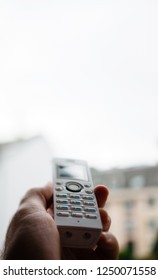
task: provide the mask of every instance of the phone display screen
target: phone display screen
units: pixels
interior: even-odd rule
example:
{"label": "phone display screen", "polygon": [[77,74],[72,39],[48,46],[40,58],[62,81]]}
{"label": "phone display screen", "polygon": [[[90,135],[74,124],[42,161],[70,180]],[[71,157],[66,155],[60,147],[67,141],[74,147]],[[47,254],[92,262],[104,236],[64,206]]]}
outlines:
{"label": "phone display screen", "polygon": [[86,166],[77,164],[70,164],[72,163],[68,164],[58,165],[58,177],[60,178],[75,179],[88,181],[88,177],[87,173]]}

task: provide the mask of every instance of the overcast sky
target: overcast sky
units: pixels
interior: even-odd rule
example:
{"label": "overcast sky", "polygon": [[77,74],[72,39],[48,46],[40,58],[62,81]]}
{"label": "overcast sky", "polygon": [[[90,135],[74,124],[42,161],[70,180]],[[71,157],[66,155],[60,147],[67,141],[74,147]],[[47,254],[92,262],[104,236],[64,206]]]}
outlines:
{"label": "overcast sky", "polygon": [[30,137],[37,134],[41,134],[45,136],[55,156],[71,157],[86,159],[92,165],[99,168],[105,168],[129,166],[144,164],[155,164],[158,160],[158,15],[158,2],[154,0],[86,0],[82,1],[58,0],[0,0],[0,142],[9,141],[22,137]]}

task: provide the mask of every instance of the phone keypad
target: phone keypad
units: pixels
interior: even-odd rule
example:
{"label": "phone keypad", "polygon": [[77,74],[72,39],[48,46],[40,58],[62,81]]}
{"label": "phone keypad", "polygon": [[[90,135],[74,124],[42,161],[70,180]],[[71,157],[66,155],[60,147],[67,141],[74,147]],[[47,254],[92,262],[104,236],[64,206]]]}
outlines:
{"label": "phone keypad", "polygon": [[57,199],[56,200],[57,205],[56,206],[57,211],[57,215],[63,217],[68,217],[92,219],[97,219],[97,210],[95,207],[95,203],[93,193],[92,195],[84,194],[77,194],[61,193],[57,193],[56,196]]}

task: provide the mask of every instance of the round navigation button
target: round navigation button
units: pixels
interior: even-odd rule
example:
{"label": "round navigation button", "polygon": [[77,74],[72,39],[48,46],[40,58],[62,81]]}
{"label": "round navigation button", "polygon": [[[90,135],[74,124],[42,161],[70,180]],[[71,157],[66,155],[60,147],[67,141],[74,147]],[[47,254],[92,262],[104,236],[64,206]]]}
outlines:
{"label": "round navigation button", "polygon": [[81,191],[83,187],[80,183],[74,182],[67,182],[66,185],[66,189],[72,192],[80,192]]}

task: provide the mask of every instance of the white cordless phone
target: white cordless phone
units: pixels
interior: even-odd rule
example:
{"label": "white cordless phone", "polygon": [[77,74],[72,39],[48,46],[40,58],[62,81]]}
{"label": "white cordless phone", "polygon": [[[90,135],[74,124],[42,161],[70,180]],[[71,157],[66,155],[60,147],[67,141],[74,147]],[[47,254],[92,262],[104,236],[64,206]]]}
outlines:
{"label": "white cordless phone", "polygon": [[62,159],[58,158],[53,160],[53,176],[54,198],[54,218],[59,231],[61,240],[62,246],[69,247],[91,248],[95,246],[95,245],[98,240],[102,230],[102,225],[99,212],[97,202],[94,193],[94,188],[89,167],[88,168],[87,162],[79,160],[73,159]]}

